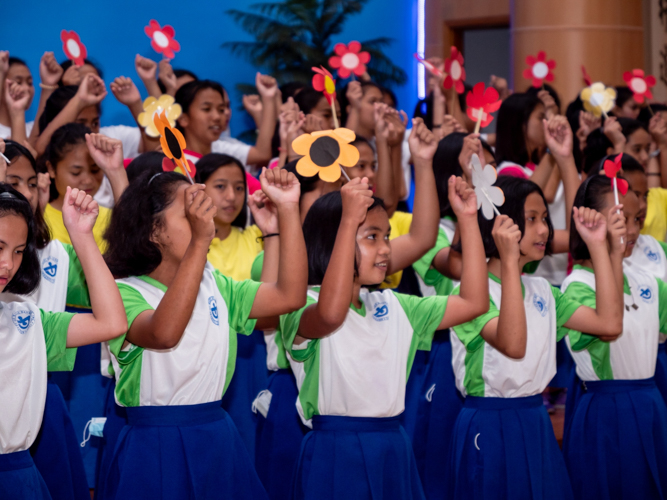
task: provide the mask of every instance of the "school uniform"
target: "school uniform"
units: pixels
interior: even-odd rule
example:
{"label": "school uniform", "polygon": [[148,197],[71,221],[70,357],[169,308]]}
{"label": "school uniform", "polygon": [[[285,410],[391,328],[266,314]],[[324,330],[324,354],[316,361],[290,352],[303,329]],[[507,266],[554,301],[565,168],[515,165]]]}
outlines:
{"label": "school uniform", "polygon": [[[44,218],[50,230],[53,239],[58,240],[71,246],[71,240],[63,220],[62,211],[56,209],[50,203],[45,206]],[[96,243],[102,254],[106,251],[107,243],[104,239],[104,234],[110,222],[111,216],[111,210],[101,206],[99,206],[99,214],[93,228],[93,235]]]}
{"label": "school uniform", "polygon": [[28,450],[37,438],[41,426],[47,394],[47,370],[72,370],[77,349],[67,349],[67,331],[73,314],[67,313],[56,313],[44,311],[31,302],[0,302],[0,349],[3,361],[0,365],[0,399],[2,406],[0,413],[0,498],[41,499],[52,499],[51,495]]}
{"label": "school uniform", "polygon": [[451,445],[448,473],[449,498],[456,499],[482,498],[487,499],[506,498],[563,499],[572,498],[572,492],[564,462],[553,432],[552,425],[540,395],[556,372],[556,345],[561,336],[558,330],[572,315],[580,305],[562,294],[543,278],[521,277],[527,326],[526,354],[522,359],[512,359],[499,352],[483,339],[480,332],[490,320],[498,316],[503,292],[499,279],[489,273],[490,308],[488,312],[468,323],[454,327],[452,337],[453,365],[458,388],[466,396],[464,406],[457,419]]}
{"label": "school uniform", "polygon": [[[625,273],[623,334],[614,342],[605,342],[594,336],[572,330],[568,331],[567,342],[575,361],[578,376],[583,382],[583,393],[575,408],[571,424],[563,438],[563,450],[576,498],[596,499],[623,498],[663,498],[667,490],[667,473],[662,465],[667,459],[667,409],[653,378],[655,370],[658,345],[658,332],[667,333],[667,285],[661,280],[638,269]],[[595,277],[591,269],[576,266],[564,284],[565,294],[589,305],[595,303]]]}
{"label": "school uniform", "polygon": [[[235,333],[251,334],[256,321],[248,319],[259,284],[249,280],[239,283],[224,276],[207,264],[203,274],[192,316],[177,346],[163,350],[146,349],[129,343],[123,335],[109,342],[116,381],[115,397],[118,404],[126,407],[128,422],[120,434],[101,498],[108,499],[171,498],[266,498],[266,494],[255,472],[247,451],[232,421],[220,404],[234,373],[237,343]],[[142,311],[156,310],[166,291],[166,287],[149,276],[117,279],[129,326]]]}
{"label": "school uniform", "polygon": [[293,498],[300,499],[372,498],[377,499],[423,499],[424,495],[411,446],[407,435],[400,425],[400,417],[404,409],[406,384],[417,349],[429,348],[434,333],[445,313],[447,297],[420,298],[396,293],[389,290],[370,292],[364,289],[360,292],[361,309],[351,306],[344,323],[333,333],[322,339],[309,340],[301,345],[293,345],[302,314],[307,307],[317,302],[320,292],[318,287],[309,290],[306,306],[298,311],[282,316],[280,320],[280,329],[285,347],[290,355],[299,390],[297,408],[304,423],[313,429],[304,438],[293,484]]}

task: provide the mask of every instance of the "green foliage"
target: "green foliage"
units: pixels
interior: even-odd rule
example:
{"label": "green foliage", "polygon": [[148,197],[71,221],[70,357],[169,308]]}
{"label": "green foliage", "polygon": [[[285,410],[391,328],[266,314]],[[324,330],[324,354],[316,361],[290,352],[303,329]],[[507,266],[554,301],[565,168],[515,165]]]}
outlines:
{"label": "green foliage", "polygon": [[[328,58],[333,55],[333,37],[341,33],[345,22],[349,16],[360,12],[368,0],[285,0],[281,2],[258,3],[250,6],[251,12],[245,12],[234,9],[226,11],[244,30],[254,36],[256,41],[252,42],[227,42],[222,45],[234,54],[247,58],[253,65],[265,69],[281,83],[292,81],[310,82],[313,74],[311,67],[320,65],[328,67]],[[372,59],[368,65],[368,73],[375,82],[384,85],[404,85],[407,80],[407,75],[401,68],[393,64],[381,50],[392,43],[392,39],[383,37],[361,42],[362,49],[370,53]]]}

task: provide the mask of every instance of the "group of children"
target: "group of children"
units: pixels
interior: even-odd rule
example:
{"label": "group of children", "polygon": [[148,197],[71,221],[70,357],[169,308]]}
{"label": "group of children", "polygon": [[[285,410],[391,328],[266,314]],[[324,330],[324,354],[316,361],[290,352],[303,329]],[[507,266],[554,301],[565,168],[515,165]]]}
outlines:
{"label": "group of children", "polygon": [[[99,67],[88,61],[81,67],[58,63],[51,52],[41,57],[39,106],[34,123],[25,121],[36,88],[25,62],[0,51],[0,260],[0,498],[79,499],[91,497],[78,442],[63,394],[47,373],[73,369],[79,346],[102,343],[101,376],[111,377],[104,418],[90,421],[101,441],[94,487],[95,498],[402,499],[556,499],[667,498],[667,350],[667,123],[667,106],[652,103],[652,112],[632,104],[632,92],[621,86],[611,117],[596,119],[576,98],[561,115],[560,98],[551,87],[512,94],[503,79],[492,79],[502,97],[495,134],[475,134],[461,95],[443,89],[441,75],[429,76],[430,97],[418,104],[410,124],[392,92],[366,78],[346,84],[334,106],[344,128],[335,131],[328,99],[305,82],[278,84],[274,78],[257,73],[258,96],[245,96],[242,103],[258,125],[254,146],[229,137],[230,98],[221,84],[137,55],[135,68],[149,95],[170,94],[183,110],[176,123],[188,146],[184,155],[196,165],[194,184],[178,172],[164,172],[161,142],[140,126],[141,94],[130,78],[118,77],[109,85],[114,96],[129,109],[139,126],[100,126],[100,104],[108,93]],[[471,165],[473,155],[497,168],[504,202],[490,221],[479,210]],[[317,137],[338,141],[339,180],[328,182],[330,172],[303,176],[302,154]],[[567,383],[567,403],[562,449],[558,446],[544,399],[557,374]],[[602,171],[609,162],[621,165],[617,189]],[[342,138],[358,152],[357,164],[343,167],[350,155]],[[405,201],[413,189],[411,211]]]}

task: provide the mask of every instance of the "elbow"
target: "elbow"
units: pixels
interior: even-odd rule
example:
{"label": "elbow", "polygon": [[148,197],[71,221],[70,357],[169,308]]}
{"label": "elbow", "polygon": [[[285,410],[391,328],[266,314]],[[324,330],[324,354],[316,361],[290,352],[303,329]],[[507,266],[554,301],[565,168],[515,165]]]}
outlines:
{"label": "elbow", "polygon": [[344,314],[326,314],[321,316],[322,330],[331,333],[337,330],[343,324],[345,320],[347,315],[347,310]]}
{"label": "elbow", "polygon": [[619,316],[609,321],[603,323],[606,327],[604,333],[606,337],[611,337],[618,338],[622,334],[623,328],[623,319],[622,315]]}
{"label": "elbow", "polygon": [[152,343],[153,348],[160,350],[160,349],[164,350],[171,349],[176,347],[180,341],[181,335],[172,335],[168,336],[154,338],[154,340]]}
{"label": "elbow", "polygon": [[513,359],[521,359],[525,357],[526,351],[526,344],[524,343],[521,345],[511,346],[505,351],[505,355]]}

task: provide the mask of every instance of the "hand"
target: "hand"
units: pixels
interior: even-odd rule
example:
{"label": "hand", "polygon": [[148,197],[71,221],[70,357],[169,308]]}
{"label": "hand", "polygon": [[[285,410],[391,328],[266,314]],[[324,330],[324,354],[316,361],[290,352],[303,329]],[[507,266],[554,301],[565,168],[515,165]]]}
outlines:
{"label": "hand", "polygon": [[9,51],[0,51],[0,77],[4,77],[7,73],[9,69]]}
{"label": "hand", "polygon": [[[0,183],[5,183],[6,181],[6,171],[8,166],[6,161],[5,161],[3,157],[0,157]],[[4,154],[6,145],[5,141],[1,138],[0,139],[0,153]]]}
{"label": "hand", "polygon": [[262,98],[273,99],[278,91],[278,87],[276,79],[268,75],[263,75],[257,71],[255,83],[259,93]]}
{"label": "hand", "polygon": [[573,207],[573,218],[577,231],[589,248],[596,245],[606,244],[607,230],[607,226],[606,219],[598,212],[593,209],[586,207]]}
{"label": "hand", "polygon": [[54,86],[58,84],[63,74],[63,70],[56,60],[53,52],[45,52],[40,61],[39,71],[41,83],[45,85]]}
{"label": "hand", "polygon": [[579,116],[579,129],[586,138],[594,129],[600,128],[601,124],[601,118],[596,116],[591,113],[581,110]]}
{"label": "hand", "polygon": [[351,81],[348,85],[346,93],[346,96],[351,107],[357,109],[361,108],[361,102],[363,97],[363,93],[360,81]]}
{"label": "hand", "polygon": [[626,139],[622,132],[622,128],[616,117],[610,117],[605,120],[603,131],[607,138],[611,141],[617,153],[623,150],[626,143]]}
{"label": "hand", "polygon": [[50,189],[51,179],[48,173],[38,173],[37,176],[38,202],[39,209],[43,212],[49,202],[50,198]]}
{"label": "hand", "polygon": [[191,228],[192,235],[191,242],[198,242],[204,244],[207,249],[215,236],[215,227],[214,220],[217,210],[211,198],[207,196],[204,190],[206,185],[200,184],[193,184],[186,189],[184,193],[185,199],[185,214]]}
{"label": "hand", "polygon": [[421,118],[413,118],[412,122],[413,126],[411,134],[408,140],[410,151],[416,167],[420,159],[423,162],[431,162],[434,155],[438,144],[433,134],[426,126]]}
{"label": "hand", "polygon": [[667,126],[661,114],[657,114],[652,117],[649,123],[649,131],[654,141],[661,146],[667,145]]}
{"label": "hand", "polygon": [[464,138],[463,145],[459,158],[459,163],[467,180],[472,180],[472,171],[470,166],[472,154],[477,154],[483,164],[485,164],[484,157],[484,151],[479,133],[475,134],[473,133],[468,135]]}
{"label": "hand", "polygon": [[324,130],[324,126],[323,121],[320,117],[310,114],[306,115],[304,124],[302,129],[304,133],[312,133],[312,132]]}
{"label": "hand", "polygon": [[440,139],[441,139],[455,132],[465,132],[465,131],[459,122],[451,115],[445,113],[442,124],[440,128]]}
{"label": "hand", "polygon": [[137,102],[141,103],[141,97],[138,89],[132,80],[128,77],[120,76],[115,79],[110,85],[111,91],[119,102],[129,107]]}
{"label": "hand", "polygon": [[365,176],[363,179],[355,178],[341,187],[341,193],[343,209],[342,214],[342,221],[347,221],[357,226],[361,225],[366,218],[368,209],[373,203],[373,197],[372,192],[369,188],[368,184],[368,180]]}
{"label": "hand", "polygon": [[62,209],[63,222],[69,234],[91,234],[96,221],[99,212],[99,208],[97,202],[83,191],[68,186],[66,192]]}
{"label": "hand", "polygon": [[170,63],[169,59],[162,59],[159,64],[159,79],[164,85],[166,89],[166,93],[173,96],[175,94],[177,86],[177,78]]}
{"label": "hand", "polygon": [[496,217],[492,231],[492,235],[500,256],[501,261],[508,262],[518,262],[520,258],[520,242],[522,237],[520,229],[509,216],[503,214]]}
{"label": "hand", "polygon": [[448,199],[453,210],[459,221],[467,217],[477,219],[477,198],[475,192],[468,183],[460,177],[452,175],[448,181]]}
{"label": "hand", "polygon": [[24,113],[27,109],[30,98],[30,91],[26,85],[21,85],[11,80],[7,79],[5,82],[5,101],[10,115],[15,116],[20,113]]}
{"label": "hand", "polygon": [[254,94],[252,95],[243,95],[242,99],[242,103],[244,108],[253,119],[257,123],[261,121],[263,107],[261,99],[259,95]]}
{"label": "hand", "polygon": [[248,197],[248,205],[252,214],[254,221],[261,231],[263,235],[279,233],[278,214],[277,207],[270,200],[260,189]]}
{"label": "hand", "polygon": [[610,245],[610,253],[624,256],[626,250],[627,238],[627,232],[625,216],[623,212],[623,205],[620,204],[615,206],[609,211],[607,223],[608,238]]}
{"label": "hand", "polygon": [[283,169],[268,170],[263,168],[259,179],[261,184],[262,190],[272,203],[279,207],[283,205],[292,204],[298,206],[300,197],[300,186],[299,182],[294,174]]}
{"label": "hand", "polygon": [[142,55],[137,54],[135,58],[135,68],[138,75],[142,81],[155,80],[157,67],[158,66],[156,62],[150,59],[140,56]]}
{"label": "hand", "polygon": [[390,147],[395,147],[400,146],[403,142],[405,135],[408,120],[407,115],[402,109],[400,112],[387,106],[387,111],[384,118],[388,121],[389,131],[387,142]]}
{"label": "hand", "polygon": [[375,102],[373,112],[374,112],[375,132],[376,138],[386,141],[388,140],[389,132],[389,124],[386,119],[386,116],[388,111],[388,107],[386,104],[379,102]]}
{"label": "hand", "polygon": [[76,95],[81,103],[82,107],[86,107],[99,104],[107,94],[106,88],[101,78],[93,74],[88,74],[83,79],[77,91]]}
{"label": "hand", "polygon": [[282,144],[283,140],[287,145],[291,145],[291,143],[300,133],[300,129],[304,126],[306,119],[305,115],[300,112],[288,111],[280,112],[279,119],[279,133]]}
{"label": "hand", "polygon": [[69,86],[73,85],[78,87],[81,83],[82,78],[78,68],[75,64],[71,64],[62,76],[62,82],[64,86]]}
{"label": "hand", "polygon": [[546,117],[549,118],[559,113],[559,110],[554,99],[547,90],[542,90],[538,92],[537,96],[542,102],[544,104]]}
{"label": "hand", "polygon": [[508,83],[506,79],[495,75],[491,75],[490,82],[490,86],[496,89],[498,92],[501,100],[503,100],[513,93],[509,90]]}
{"label": "hand", "polygon": [[572,131],[566,118],[561,115],[553,115],[550,119],[543,119],[545,141],[552,155],[557,159],[567,159],[573,156],[573,136]]}
{"label": "hand", "polygon": [[120,140],[110,138],[101,134],[85,134],[88,151],[98,167],[102,169],[107,175],[115,171],[119,171],[124,169],[122,143]]}

